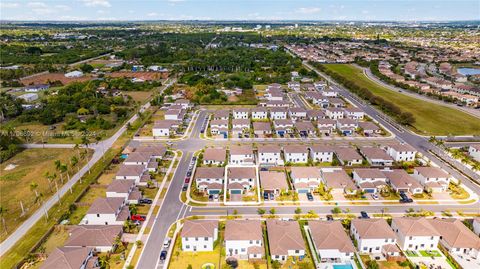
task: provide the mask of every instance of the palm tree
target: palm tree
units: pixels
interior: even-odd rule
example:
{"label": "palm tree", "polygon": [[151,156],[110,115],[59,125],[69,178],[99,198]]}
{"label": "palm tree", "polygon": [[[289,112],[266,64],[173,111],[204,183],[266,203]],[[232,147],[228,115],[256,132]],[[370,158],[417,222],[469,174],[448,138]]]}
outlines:
{"label": "palm tree", "polygon": [[[78,163],[79,161],[77,156],[72,156],[70,160],[70,163],[72,167],[75,167]],[[78,168],[77,171],[78,173],[79,167],[76,167]]]}
{"label": "palm tree", "polygon": [[110,268],[109,261],[109,257],[105,255],[101,255],[103,256],[100,256],[98,260],[99,262],[100,268],[103,269],[108,269]]}
{"label": "palm tree", "polygon": [[138,207],[134,204],[130,204],[129,206],[129,210],[131,214],[132,215],[136,215],[138,211],[137,208]]}
{"label": "palm tree", "polygon": [[37,190],[38,186],[38,183],[32,181],[30,184],[30,190],[35,193],[36,201],[38,200],[38,194]]}
{"label": "palm tree", "polygon": [[9,210],[1,206],[0,207],[0,218],[1,218],[5,233],[7,233],[7,228],[4,216],[4,214]]}

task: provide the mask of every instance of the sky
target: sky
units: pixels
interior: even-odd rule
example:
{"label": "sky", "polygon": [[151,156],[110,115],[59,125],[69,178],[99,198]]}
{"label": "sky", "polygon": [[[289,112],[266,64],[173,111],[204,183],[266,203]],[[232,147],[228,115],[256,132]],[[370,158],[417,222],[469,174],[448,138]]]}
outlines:
{"label": "sky", "polygon": [[100,20],[128,21],[137,20],[312,20],[385,21],[441,21],[464,20],[480,20],[480,0],[339,0],[335,1],[329,0],[0,0],[0,20],[26,20],[30,21],[47,20],[59,21]]}

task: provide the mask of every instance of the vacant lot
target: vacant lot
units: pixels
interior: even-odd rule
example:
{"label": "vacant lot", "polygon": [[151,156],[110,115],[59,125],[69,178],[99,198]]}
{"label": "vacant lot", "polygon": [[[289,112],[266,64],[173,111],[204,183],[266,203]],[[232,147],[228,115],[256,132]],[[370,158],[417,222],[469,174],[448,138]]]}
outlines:
{"label": "vacant lot", "polygon": [[341,75],[347,79],[361,87],[367,88],[376,95],[394,103],[403,111],[412,113],[417,121],[413,125],[414,132],[424,135],[480,135],[480,119],[477,118],[452,108],[431,103],[395,92],[381,86],[370,80],[363,74],[362,70],[351,65],[345,64],[329,64],[323,66],[328,69]]}
{"label": "vacant lot", "polygon": [[62,73],[45,73],[47,74],[43,74],[37,75],[23,79],[21,79],[21,81],[24,85],[39,84],[45,84],[50,82],[59,81],[64,85],[66,85],[73,82],[82,82],[87,81],[92,79],[92,77],[88,75],[82,77],[74,78],[68,78]]}
{"label": "vacant lot", "polygon": [[[54,162],[59,159],[62,164],[67,164],[72,176],[77,170],[77,167],[83,166],[91,155],[90,150],[84,160],[77,164],[75,168],[71,168],[70,158],[78,153],[69,149],[26,149],[4,163],[0,165],[0,188],[1,192],[0,199],[0,204],[2,208],[6,209],[8,213],[4,215],[8,234],[12,232],[39,207],[41,201],[47,200],[55,191],[55,184],[49,185],[48,180],[45,175],[48,171],[51,175],[56,174],[57,187],[61,187],[60,173],[56,169]],[[3,242],[7,235],[2,226],[0,238]],[[22,217],[21,205],[23,205],[25,213]],[[63,176],[65,183],[67,180],[66,173]],[[36,192],[39,198],[36,198]],[[35,184],[31,186],[33,181]]]}
{"label": "vacant lot", "polygon": [[134,101],[140,102],[142,103],[148,99],[152,95],[152,91],[122,91],[122,93],[128,95],[132,97]]}

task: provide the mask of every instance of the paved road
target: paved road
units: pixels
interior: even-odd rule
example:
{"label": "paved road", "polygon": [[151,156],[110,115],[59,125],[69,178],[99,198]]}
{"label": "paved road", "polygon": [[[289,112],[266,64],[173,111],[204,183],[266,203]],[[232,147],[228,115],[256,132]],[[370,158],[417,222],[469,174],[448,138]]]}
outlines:
{"label": "paved road", "polygon": [[419,94],[400,88],[396,87],[381,80],[374,75],[369,68],[363,68],[365,67],[356,66],[363,70],[366,77],[372,81],[390,90],[401,93],[410,97],[416,98],[428,102],[456,109],[469,114],[476,117],[480,118],[480,110],[466,107],[463,106],[461,107],[454,104],[431,98],[424,95]]}
{"label": "paved road", "polygon": [[[110,149],[115,142],[127,129],[127,124],[131,124],[139,117],[135,113],[113,136],[94,144],[87,146],[95,151],[88,163],[83,167],[74,175],[71,178],[68,182],[59,189],[58,193],[54,194],[31,216],[26,220],[6,239],[0,244],[0,257],[4,254],[19,240],[20,240],[31,227],[44,216],[45,212],[58,202],[58,197],[63,197],[76,182],[80,180],[96,162],[100,160],[105,153]],[[75,146],[71,144],[23,144],[27,148],[72,148]],[[160,92],[169,87],[175,83],[175,78],[161,88]],[[150,107],[150,103],[148,102],[140,108],[141,112]]]}

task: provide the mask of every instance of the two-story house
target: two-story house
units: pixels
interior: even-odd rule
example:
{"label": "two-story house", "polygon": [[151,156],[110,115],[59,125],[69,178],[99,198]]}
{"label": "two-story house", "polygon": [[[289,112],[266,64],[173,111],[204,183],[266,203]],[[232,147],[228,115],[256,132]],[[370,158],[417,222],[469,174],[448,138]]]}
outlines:
{"label": "two-story house", "polygon": [[182,246],[182,251],[188,252],[192,252],[213,251],[215,242],[218,238],[218,221],[214,220],[190,220],[186,219],[184,223],[180,236],[181,236]]}
{"label": "two-story house", "polygon": [[196,186],[198,190],[203,191],[209,194],[219,194],[223,189],[225,168],[221,167],[198,167],[195,171],[195,180]]}
{"label": "two-story house", "polygon": [[226,253],[226,257],[234,257],[242,260],[261,259],[264,255],[263,237],[262,224],[260,220],[227,220],[225,226],[225,232],[224,236]]}
{"label": "two-story house", "polygon": [[402,250],[436,250],[440,239],[440,235],[427,219],[422,217],[396,217],[392,219],[391,226],[397,237],[397,242]]}
{"label": "two-story house", "polygon": [[266,221],[267,225],[267,230],[269,245],[270,254],[273,261],[285,262],[289,257],[293,257],[302,258],[305,256],[305,245],[300,229],[298,222],[294,221],[284,221],[273,219],[269,219]]}

